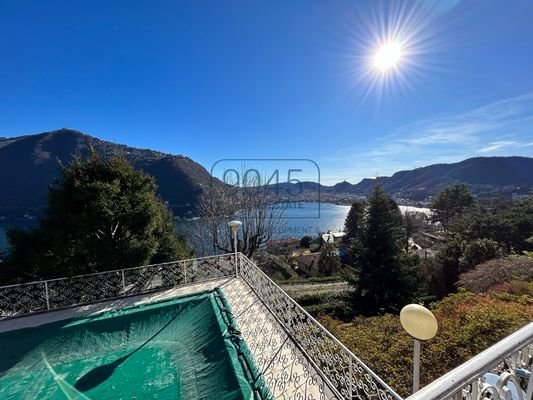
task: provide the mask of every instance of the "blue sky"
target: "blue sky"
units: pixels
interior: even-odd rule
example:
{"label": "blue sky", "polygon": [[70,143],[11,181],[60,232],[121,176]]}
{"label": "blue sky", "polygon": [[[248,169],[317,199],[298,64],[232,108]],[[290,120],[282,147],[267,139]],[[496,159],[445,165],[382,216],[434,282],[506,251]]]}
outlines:
{"label": "blue sky", "polygon": [[[528,0],[460,1],[321,1],[307,0],[277,1],[22,1],[0,0],[0,136],[14,136],[70,127],[107,140],[189,156],[209,169],[220,158],[310,158],[320,166],[322,183],[334,183],[345,179],[354,183],[366,176],[384,175],[437,162],[452,162],[478,155],[533,155],[533,2]],[[396,69],[380,75],[369,66],[378,46],[391,38],[402,43],[404,53]]]}

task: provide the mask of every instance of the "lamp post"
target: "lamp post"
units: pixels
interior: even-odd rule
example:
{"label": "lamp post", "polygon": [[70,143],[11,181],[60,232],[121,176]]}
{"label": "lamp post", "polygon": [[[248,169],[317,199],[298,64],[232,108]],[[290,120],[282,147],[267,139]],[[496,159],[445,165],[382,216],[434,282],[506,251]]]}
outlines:
{"label": "lamp post", "polygon": [[238,276],[238,258],[237,239],[237,235],[238,231],[242,225],[241,221],[234,220],[234,221],[229,222],[228,225],[230,228],[233,234],[234,238],[234,246],[235,262],[236,276]]}
{"label": "lamp post", "polygon": [[417,304],[408,304],[400,311],[400,319],[402,326],[410,336],[412,336],[414,340],[414,351],[413,374],[413,393],[415,393],[419,390],[420,374],[420,341],[425,341],[434,337],[438,330],[438,323],[434,315],[426,308]]}

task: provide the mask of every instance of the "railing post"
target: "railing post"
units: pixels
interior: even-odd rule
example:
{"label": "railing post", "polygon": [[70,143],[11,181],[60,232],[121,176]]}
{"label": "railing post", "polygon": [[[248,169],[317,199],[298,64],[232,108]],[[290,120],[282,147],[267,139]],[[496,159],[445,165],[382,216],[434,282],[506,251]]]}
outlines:
{"label": "railing post", "polygon": [[121,270],[122,279],[123,295],[126,296],[126,290],[125,279],[125,275],[124,270]]}
{"label": "railing post", "polygon": [[187,263],[185,260],[183,263],[184,272],[183,273],[184,279],[184,283],[187,284]]}
{"label": "railing post", "polygon": [[47,310],[50,310],[49,293],[48,286],[48,281],[45,281],[45,296],[46,298]]}
{"label": "railing post", "polygon": [[349,378],[348,376],[349,382],[349,395],[348,399],[351,400],[353,399],[353,363],[352,358],[350,354],[347,354],[347,355],[349,359]]}
{"label": "railing post", "polygon": [[[530,368],[530,375],[526,392],[526,399],[533,399],[533,364]],[[522,350],[524,351],[524,352],[528,350],[526,349]]]}

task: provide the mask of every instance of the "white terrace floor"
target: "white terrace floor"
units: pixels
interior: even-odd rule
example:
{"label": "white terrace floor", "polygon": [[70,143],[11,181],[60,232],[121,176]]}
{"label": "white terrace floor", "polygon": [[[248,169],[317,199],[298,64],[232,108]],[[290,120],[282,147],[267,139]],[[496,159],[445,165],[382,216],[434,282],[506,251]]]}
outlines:
{"label": "white terrace floor", "polygon": [[314,366],[309,363],[286,332],[243,279],[231,277],[219,279],[175,288],[160,292],[101,302],[72,308],[25,316],[8,320],[0,321],[0,332],[36,326],[69,318],[87,316],[127,306],[153,302],[220,287],[227,299],[244,338],[274,398],[287,399],[324,399],[335,398]]}

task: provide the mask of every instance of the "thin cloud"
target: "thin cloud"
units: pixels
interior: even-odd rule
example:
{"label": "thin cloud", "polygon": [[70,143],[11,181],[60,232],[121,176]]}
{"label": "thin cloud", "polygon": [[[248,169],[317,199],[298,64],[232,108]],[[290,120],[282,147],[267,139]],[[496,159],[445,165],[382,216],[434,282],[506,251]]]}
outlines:
{"label": "thin cloud", "polygon": [[[408,125],[399,129],[395,136],[405,136],[405,138],[396,139],[397,142],[417,146],[440,144],[473,144],[482,140],[485,136],[501,135],[507,132],[514,132],[512,136],[521,136],[528,127],[527,122],[533,121],[533,92],[525,95],[499,101],[456,115],[446,115]],[[496,140],[494,142],[506,142]]]}
{"label": "thin cloud", "polygon": [[466,158],[482,155],[516,155],[533,156],[533,145],[531,141],[533,121],[533,92],[527,94],[494,102],[457,114],[441,115],[400,127],[392,134],[383,138],[373,147],[346,149],[331,158],[339,162],[349,163],[352,168],[351,176],[341,175],[350,180],[355,180],[374,175],[377,171],[379,175],[389,175],[395,172],[441,162],[448,163],[460,161]]}
{"label": "thin cloud", "polygon": [[512,141],[497,141],[491,143],[487,146],[480,149],[479,152],[482,153],[492,152],[498,150],[505,148],[514,147],[516,147],[517,143],[518,142]]}

